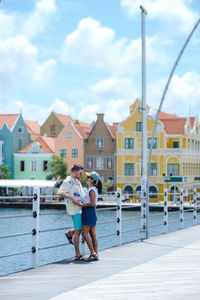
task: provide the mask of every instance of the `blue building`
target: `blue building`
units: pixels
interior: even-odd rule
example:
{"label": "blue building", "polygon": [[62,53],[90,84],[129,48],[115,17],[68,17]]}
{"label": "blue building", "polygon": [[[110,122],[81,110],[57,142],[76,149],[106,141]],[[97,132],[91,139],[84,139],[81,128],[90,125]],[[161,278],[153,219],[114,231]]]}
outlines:
{"label": "blue building", "polygon": [[0,114],[0,164],[4,164],[8,165],[9,168],[11,173],[11,178],[14,178],[14,158],[13,153],[16,153],[30,143],[30,136],[23,118],[21,114]]}

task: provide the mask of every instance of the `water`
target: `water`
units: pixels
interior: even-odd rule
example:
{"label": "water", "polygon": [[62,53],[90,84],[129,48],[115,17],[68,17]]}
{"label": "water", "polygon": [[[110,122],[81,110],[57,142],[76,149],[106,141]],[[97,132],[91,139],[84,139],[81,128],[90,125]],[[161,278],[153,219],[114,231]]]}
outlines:
{"label": "water", "polygon": [[[32,228],[33,228],[32,224],[33,220],[32,215],[32,210],[30,209],[0,208],[0,216],[30,215],[22,218],[0,219],[0,237],[10,235],[21,233],[28,233],[28,235],[8,238],[0,238],[0,256],[16,253],[24,251],[28,251],[31,253],[22,254],[0,259],[0,276],[22,270],[31,268]],[[41,232],[39,239],[39,265],[43,265],[49,263],[69,258],[74,257],[74,247],[71,245],[65,245],[60,247],[48,249],[43,249],[41,248],[62,244],[66,244],[67,240],[65,236],[66,229],[49,232]],[[96,229],[99,242],[99,248],[100,250],[117,245],[116,226],[116,210],[97,211],[98,223]],[[122,210],[122,243],[126,243],[140,239],[140,211],[132,211]],[[65,227],[72,226],[71,218],[65,211],[53,210],[46,210],[41,210],[40,223],[40,231]],[[150,212],[149,224],[150,226],[149,232],[150,236],[157,235],[164,232],[163,219],[163,213],[159,212]],[[179,217],[179,212],[171,212],[169,215],[169,222],[168,231],[177,230],[181,228]],[[193,212],[186,212],[184,215],[184,223],[185,227],[193,225]],[[53,215],[45,215],[43,214],[55,212]],[[110,221],[112,223],[102,224],[99,223]],[[198,224],[200,221],[200,214],[198,214]],[[108,237],[101,237],[108,234]]]}

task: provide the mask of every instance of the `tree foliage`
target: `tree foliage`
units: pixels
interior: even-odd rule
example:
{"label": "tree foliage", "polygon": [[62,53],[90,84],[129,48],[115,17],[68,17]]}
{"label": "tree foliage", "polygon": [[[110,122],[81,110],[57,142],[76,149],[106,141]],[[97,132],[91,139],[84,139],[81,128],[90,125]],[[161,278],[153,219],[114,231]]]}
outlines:
{"label": "tree foliage", "polygon": [[6,165],[0,165],[0,179],[10,179],[11,177],[11,172],[9,171],[9,167]]}
{"label": "tree foliage", "polygon": [[66,178],[68,169],[68,165],[67,162],[65,162],[63,158],[58,157],[60,156],[53,155],[49,163],[48,164],[46,172],[49,174],[46,177],[47,180],[57,179],[64,180]]}

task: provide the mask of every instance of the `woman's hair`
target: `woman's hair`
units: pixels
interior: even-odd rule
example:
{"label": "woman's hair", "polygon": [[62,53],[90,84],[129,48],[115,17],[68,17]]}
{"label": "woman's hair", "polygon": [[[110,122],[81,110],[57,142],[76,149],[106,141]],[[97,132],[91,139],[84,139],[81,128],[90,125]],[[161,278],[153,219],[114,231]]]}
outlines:
{"label": "woman's hair", "polygon": [[98,191],[98,194],[102,194],[102,185],[101,180],[95,181],[94,179],[94,184],[96,187]]}

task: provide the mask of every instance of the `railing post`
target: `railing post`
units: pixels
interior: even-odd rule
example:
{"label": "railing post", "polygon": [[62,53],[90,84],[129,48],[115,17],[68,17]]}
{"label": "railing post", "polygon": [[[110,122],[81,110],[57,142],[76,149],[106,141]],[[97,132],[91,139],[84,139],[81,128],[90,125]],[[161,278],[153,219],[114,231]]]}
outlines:
{"label": "railing post", "polygon": [[166,187],[164,190],[164,232],[167,233],[168,233],[168,191]]}
{"label": "railing post", "polygon": [[121,229],[122,225],[121,217],[122,213],[121,204],[121,189],[119,188],[117,188],[117,204],[116,202],[117,206],[116,215],[117,227],[116,225],[117,229],[117,245],[121,246],[121,231],[122,233]]}
{"label": "railing post", "polygon": [[38,256],[39,238],[39,222],[40,204],[40,188],[36,187],[33,190],[33,195],[34,197],[32,201],[32,209],[33,221],[32,240],[32,268],[36,268],[38,265]]}
{"label": "railing post", "polygon": [[181,228],[184,228],[184,214],[183,199],[183,191],[184,190],[180,189],[180,220]]}
{"label": "railing post", "polygon": [[194,188],[193,193],[193,215],[194,225],[197,225],[197,201],[196,188]]}

